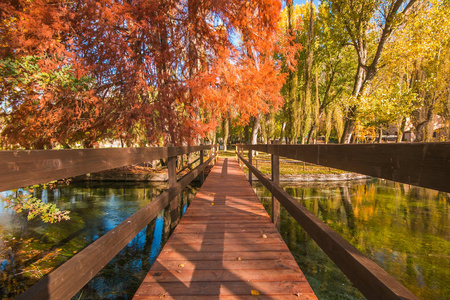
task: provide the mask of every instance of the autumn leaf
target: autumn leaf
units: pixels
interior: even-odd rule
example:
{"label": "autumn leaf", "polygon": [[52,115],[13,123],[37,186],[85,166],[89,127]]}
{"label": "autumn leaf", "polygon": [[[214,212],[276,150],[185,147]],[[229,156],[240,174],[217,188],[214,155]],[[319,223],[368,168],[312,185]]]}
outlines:
{"label": "autumn leaf", "polygon": [[251,295],[256,296],[260,295],[259,291],[257,290],[251,290]]}

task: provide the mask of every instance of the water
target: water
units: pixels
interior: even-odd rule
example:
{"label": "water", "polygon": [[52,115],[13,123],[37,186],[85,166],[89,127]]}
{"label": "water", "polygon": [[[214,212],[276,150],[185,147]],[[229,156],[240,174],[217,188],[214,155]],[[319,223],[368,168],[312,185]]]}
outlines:
{"label": "water", "polygon": [[[166,189],[165,185],[134,183],[103,183],[95,185],[72,184],[52,189],[36,189],[33,193],[45,202],[56,203],[59,209],[71,210],[70,220],[48,225],[37,218],[27,222],[25,213],[18,214],[11,209],[5,209],[5,202],[0,201],[0,299],[12,299],[34,284],[43,276],[61,264],[120,223],[160,194]],[[157,218],[146,227],[93,279],[76,295],[73,299],[130,299],[139,286],[170,234],[170,227],[168,223],[168,214],[162,211]],[[196,192],[196,188],[188,188],[181,194],[180,211],[184,212]],[[2,192],[0,196],[6,196],[9,192]]]}
{"label": "water", "polygon": [[[414,293],[421,299],[450,299],[450,194],[382,180],[371,180],[373,181],[323,184],[306,184],[302,185],[282,184],[284,189],[307,208]],[[281,209],[281,234],[286,242],[319,299],[365,299],[362,295],[287,212]],[[257,181],[254,186],[267,211],[271,211],[271,194]]]}

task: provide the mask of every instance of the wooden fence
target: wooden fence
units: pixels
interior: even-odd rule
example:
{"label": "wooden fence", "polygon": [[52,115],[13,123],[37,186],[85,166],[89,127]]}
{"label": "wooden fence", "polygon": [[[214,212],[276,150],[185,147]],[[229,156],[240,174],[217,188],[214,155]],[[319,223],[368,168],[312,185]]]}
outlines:
{"label": "wooden fence", "polygon": [[[379,144],[323,145],[279,145],[274,143],[270,145],[238,145],[236,150],[238,158],[249,168],[249,178],[251,182],[253,173],[272,194],[273,221],[279,229],[280,219],[279,207],[280,203],[364,295],[369,299],[419,299],[380,267],[368,258],[283,190],[279,185],[279,156],[284,157],[386,179],[438,190],[450,193],[450,143]],[[252,154],[254,150],[272,154],[272,178],[267,178],[252,165]],[[244,159],[243,149],[248,150],[248,161]]]}
{"label": "wooden fence", "polygon": [[[65,178],[161,159],[167,159],[167,163],[169,178],[169,188],[163,193],[117,226],[84,249],[23,293],[16,299],[70,299],[87,283],[118,253],[165,208],[170,205],[172,228],[176,225],[179,217],[178,204],[178,196],[182,190],[198,176],[202,176],[205,168],[216,159],[217,151],[217,146],[206,145],[201,146],[147,148],[119,148],[97,149],[0,151],[0,191],[12,189],[50,181]],[[200,151],[199,166],[177,181],[176,163],[177,156],[191,153]],[[210,154],[208,160],[204,161],[204,150],[209,150]]]}

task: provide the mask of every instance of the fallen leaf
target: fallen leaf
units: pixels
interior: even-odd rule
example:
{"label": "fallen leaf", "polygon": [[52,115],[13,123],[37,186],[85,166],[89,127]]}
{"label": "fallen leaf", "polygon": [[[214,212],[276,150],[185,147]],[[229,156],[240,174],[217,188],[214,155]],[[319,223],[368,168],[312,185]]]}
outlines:
{"label": "fallen leaf", "polygon": [[266,236],[268,235],[264,234],[263,233],[262,238],[266,239],[268,237]]}
{"label": "fallen leaf", "polygon": [[215,195],[217,193],[212,193],[209,195]]}
{"label": "fallen leaf", "polygon": [[165,298],[167,296],[165,294],[161,294],[160,293],[159,298]]}
{"label": "fallen leaf", "polygon": [[296,295],[298,297],[299,297],[303,294],[299,292],[295,293],[297,294],[293,294]]}
{"label": "fallen leaf", "polygon": [[242,259],[242,257],[237,257],[236,259],[239,261],[243,260]]}
{"label": "fallen leaf", "polygon": [[251,295],[256,296],[260,295],[259,291],[255,290],[251,290]]}
{"label": "fallen leaf", "polygon": [[177,273],[181,273],[181,271],[180,270],[176,270]]}
{"label": "fallen leaf", "polygon": [[179,264],[178,267],[184,267],[186,265],[182,264]]}
{"label": "fallen leaf", "polygon": [[215,205],[215,203],[213,202],[211,202],[211,205]]}

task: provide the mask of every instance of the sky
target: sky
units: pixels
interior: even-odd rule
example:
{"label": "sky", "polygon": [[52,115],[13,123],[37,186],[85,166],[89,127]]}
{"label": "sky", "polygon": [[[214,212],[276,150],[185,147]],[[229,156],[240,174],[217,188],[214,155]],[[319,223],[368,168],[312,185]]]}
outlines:
{"label": "sky", "polygon": [[[306,0],[294,0],[293,3],[296,4],[303,4],[308,1]],[[313,0],[313,2],[317,7],[320,1],[318,0]]]}

